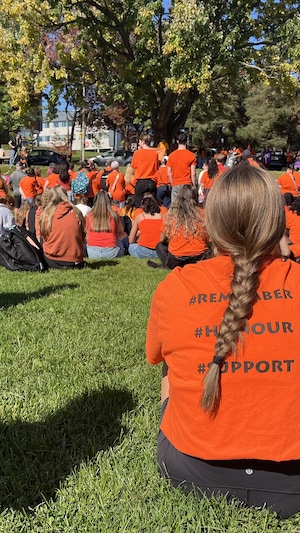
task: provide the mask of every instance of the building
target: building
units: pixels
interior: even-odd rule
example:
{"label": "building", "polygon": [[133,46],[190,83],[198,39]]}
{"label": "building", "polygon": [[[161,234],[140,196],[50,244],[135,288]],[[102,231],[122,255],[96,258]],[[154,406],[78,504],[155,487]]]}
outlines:
{"label": "building", "polygon": [[[38,136],[37,141],[38,145],[52,148],[68,144],[68,138],[70,138],[72,129],[74,112],[59,111],[56,117],[52,121],[47,121],[43,116],[42,128]],[[101,152],[109,150],[116,150],[120,148],[120,134],[116,132],[104,128],[100,130],[92,127],[87,127],[86,130],[84,143],[85,151],[97,151]],[[82,150],[82,129],[80,123],[75,123],[74,134],[72,146],[72,151]]]}

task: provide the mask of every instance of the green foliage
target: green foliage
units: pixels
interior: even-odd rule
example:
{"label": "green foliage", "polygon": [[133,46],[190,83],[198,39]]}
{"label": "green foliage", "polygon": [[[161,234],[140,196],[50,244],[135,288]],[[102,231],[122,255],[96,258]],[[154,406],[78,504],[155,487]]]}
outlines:
{"label": "green foliage", "polygon": [[270,0],[232,0],[221,3],[216,0],[173,0],[167,13],[162,0],[113,0],[109,3],[98,0],[69,1],[65,0],[27,0],[12,7],[10,0],[3,0],[0,22],[0,41],[3,51],[0,61],[0,69],[7,83],[8,91],[20,117],[29,113],[33,97],[40,95],[50,83],[52,90],[49,99],[50,107],[55,107],[59,93],[64,93],[69,103],[77,108],[84,106],[83,86],[93,85],[97,90],[99,98],[107,106],[115,104],[126,107],[135,124],[141,125],[150,120],[156,138],[164,137],[170,140],[184,124],[193,103],[201,96],[209,99],[217,84],[227,87],[238,87],[241,77],[256,83],[260,80],[279,80],[285,92],[296,83],[290,71],[299,71],[299,2],[288,3]]}
{"label": "green foliage", "polygon": [[168,533],[252,533],[259,532],[296,533],[300,527],[299,515],[280,523],[270,511],[250,509],[234,501],[228,503],[222,498],[198,500],[172,487],[158,475],[155,456],[156,438],[159,421],[160,368],[152,368],[146,363],[144,353],[145,331],[151,298],[157,285],[166,275],[167,271],[150,269],[143,260],[125,257],[111,262],[92,262],[82,271],[50,271],[43,275],[32,273],[12,273],[0,267],[2,289],[0,314],[2,324],[0,377],[1,381],[0,405],[1,495],[0,530],[5,533],[82,533],[86,532],[117,533],[152,533],[157,531]]}

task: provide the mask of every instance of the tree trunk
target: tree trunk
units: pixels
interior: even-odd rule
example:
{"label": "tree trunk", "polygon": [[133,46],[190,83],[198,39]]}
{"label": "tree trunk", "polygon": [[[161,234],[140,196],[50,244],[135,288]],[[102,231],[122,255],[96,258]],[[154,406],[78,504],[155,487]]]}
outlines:
{"label": "tree trunk", "polygon": [[163,139],[167,141],[170,146],[172,142],[184,126],[192,106],[198,95],[197,89],[191,89],[183,96],[179,98],[175,93],[168,89],[163,94],[161,98],[161,103],[152,111],[152,128],[154,136],[154,141],[156,145]]}

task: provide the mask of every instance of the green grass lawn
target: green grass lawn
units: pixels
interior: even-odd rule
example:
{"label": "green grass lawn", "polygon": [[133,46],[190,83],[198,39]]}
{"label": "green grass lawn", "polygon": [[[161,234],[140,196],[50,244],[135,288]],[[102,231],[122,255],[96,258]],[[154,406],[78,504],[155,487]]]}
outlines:
{"label": "green grass lawn", "polygon": [[50,271],[44,274],[8,271],[0,267],[1,290],[0,311],[1,316],[0,371],[1,386],[0,399],[1,428],[0,437],[0,532],[30,532],[173,533],[190,532],[209,533],[300,532],[300,515],[280,523],[272,512],[265,510],[249,509],[236,502],[227,503],[224,499],[199,501],[173,488],[158,475],[156,463],[156,440],[160,411],[160,368],[148,365],[145,360],[145,331],[151,298],[157,284],[166,276],[166,271],[151,269],[141,260],[126,257],[109,262],[94,262],[82,271]]}

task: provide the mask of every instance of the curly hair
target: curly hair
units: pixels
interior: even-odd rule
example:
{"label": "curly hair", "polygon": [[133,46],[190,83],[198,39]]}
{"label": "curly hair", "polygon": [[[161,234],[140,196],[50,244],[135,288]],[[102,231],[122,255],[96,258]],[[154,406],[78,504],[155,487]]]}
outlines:
{"label": "curly hair", "polygon": [[296,212],[299,217],[300,215],[300,197],[299,197],[295,200],[294,200],[292,204],[290,209],[291,209],[292,212]]}
{"label": "curly hair", "polygon": [[198,193],[196,188],[190,185],[185,184],[178,187],[178,193],[171,205],[164,220],[165,227],[164,232],[167,239],[169,240],[173,237],[177,238],[183,229],[184,239],[199,237],[203,235],[204,215],[198,203]]}
{"label": "curly hair", "polygon": [[160,208],[157,199],[150,193],[145,193],[142,200],[141,206],[144,212],[151,215],[152,216],[157,213],[160,213]]}
{"label": "curly hair", "polygon": [[242,333],[245,329],[247,321],[251,316],[257,299],[257,292],[260,282],[260,273],[266,261],[271,261],[280,254],[279,247],[279,242],[285,231],[285,213],[281,193],[274,179],[267,171],[242,163],[226,172],[216,181],[207,200],[206,207],[206,227],[213,244],[218,252],[230,256],[234,264],[233,278],[231,284],[231,293],[228,306],[221,321],[215,344],[215,354],[211,365],[204,379],[204,388],[201,403],[202,408],[214,416],[218,409],[221,397],[221,366],[228,357],[237,352],[238,343],[242,340]]}

